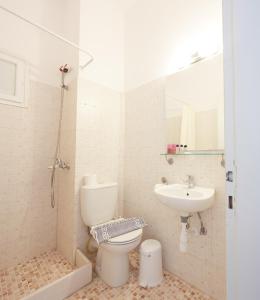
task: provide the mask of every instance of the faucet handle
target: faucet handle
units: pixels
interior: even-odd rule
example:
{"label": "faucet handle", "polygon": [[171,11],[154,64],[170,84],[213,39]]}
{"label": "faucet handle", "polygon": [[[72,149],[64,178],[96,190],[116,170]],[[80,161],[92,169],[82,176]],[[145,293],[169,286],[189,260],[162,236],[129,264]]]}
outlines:
{"label": "faucet handle", "polygon": [[191,182],[189,181],[193,180],[193,176],[191,175],[186,175],[184,180],[182,180],[186,183]]}
{"label": "faucet handle", "polygon": [[185,181],[184,179],[184,184],[185,182],[188,186],[190,188],[195,186],[195,183],[194,176],[190,175],[187,175]]}
{"label": "faucet handle", "polygon": [[194,176],[190,175],[186,175],[188,176],[188,180],[194,181],[192,180],[194,180]]}

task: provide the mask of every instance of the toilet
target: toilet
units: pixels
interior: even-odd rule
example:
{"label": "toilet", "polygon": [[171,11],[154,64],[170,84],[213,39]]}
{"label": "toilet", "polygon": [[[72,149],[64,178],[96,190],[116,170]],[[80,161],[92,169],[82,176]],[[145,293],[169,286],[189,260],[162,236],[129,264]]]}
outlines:
{"label": "toilet", "polygon": [[[128,253],[140,244],[142,237],[142,229],[138,229],[121,235],[99,244],[96,263],[96,272],[105,283],[112,287],[117,287],[127,283],[129,276],[129,262]],[[84,180],[84,184],[81,188],[80,200],[81,204],[81,215],[85,225],[91,227],[95,225],[106,224],[120,220],[118,219],[114,219],[117,203],[118,187],[117,183],[111,183],[101,184],[97,183],[96,178],[86,176]]]}

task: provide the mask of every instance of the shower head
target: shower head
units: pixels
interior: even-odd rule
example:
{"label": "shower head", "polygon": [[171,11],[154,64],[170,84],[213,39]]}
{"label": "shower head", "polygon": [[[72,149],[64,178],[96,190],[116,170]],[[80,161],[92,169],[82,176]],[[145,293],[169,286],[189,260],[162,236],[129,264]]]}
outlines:
{"label": "shower head", "polygon": [[63,65],[58,69],[63,73],[68,73],[70,71],[70,67],[66,64],[64,65]]}
{"label": "shower head", "polygon": [[59,69],[61,73],[61,87],[64,91],[64,89],[67,90],[68,90],[68,86],[67,85],[66,86],[64,82],[65,76],[69,71],[70,73],[71,68],[66,64],[64,65],[62,65]]}

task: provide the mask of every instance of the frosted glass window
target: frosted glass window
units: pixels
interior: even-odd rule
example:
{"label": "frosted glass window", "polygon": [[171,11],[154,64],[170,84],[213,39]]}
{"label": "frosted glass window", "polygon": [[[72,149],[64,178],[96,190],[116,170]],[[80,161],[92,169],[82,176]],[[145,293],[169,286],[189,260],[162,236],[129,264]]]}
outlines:
{"label": "frosted glass window", "polygon": [[0,53],[0,104],[14,105],[24,107],[25,105],[25,99],[26,71],[25,64],[23,61],[13,57],[6,54]]}
{"label": "frosted glass window", "polygon": [[17,70],[16,64],[11,62],[0,59],[0,92],[1,94],[5,94],[15,96],[16,88],[16,74]]}

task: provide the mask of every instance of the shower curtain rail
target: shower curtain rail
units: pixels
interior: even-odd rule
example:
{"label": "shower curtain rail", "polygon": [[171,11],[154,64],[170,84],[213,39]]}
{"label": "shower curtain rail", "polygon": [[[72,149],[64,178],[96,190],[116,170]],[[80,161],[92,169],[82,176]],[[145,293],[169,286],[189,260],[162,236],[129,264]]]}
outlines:
{"label": "shower curtain rail", "polygon": [[21,15],[1,5],[0,4],[0,9],[1,9],[10,14],[16,17],[33,26],[47,33],[64,42],[83,53],[89,56],[90,58],[86,63],[80,66],[81,68],[82,69],[83,69],[88,66],[88,65],[94,61],[94,56],[88,51],[83,49],[78,45],[76,43],[72,42],[69,40],[56,33],[41,25],[32,21]]}

